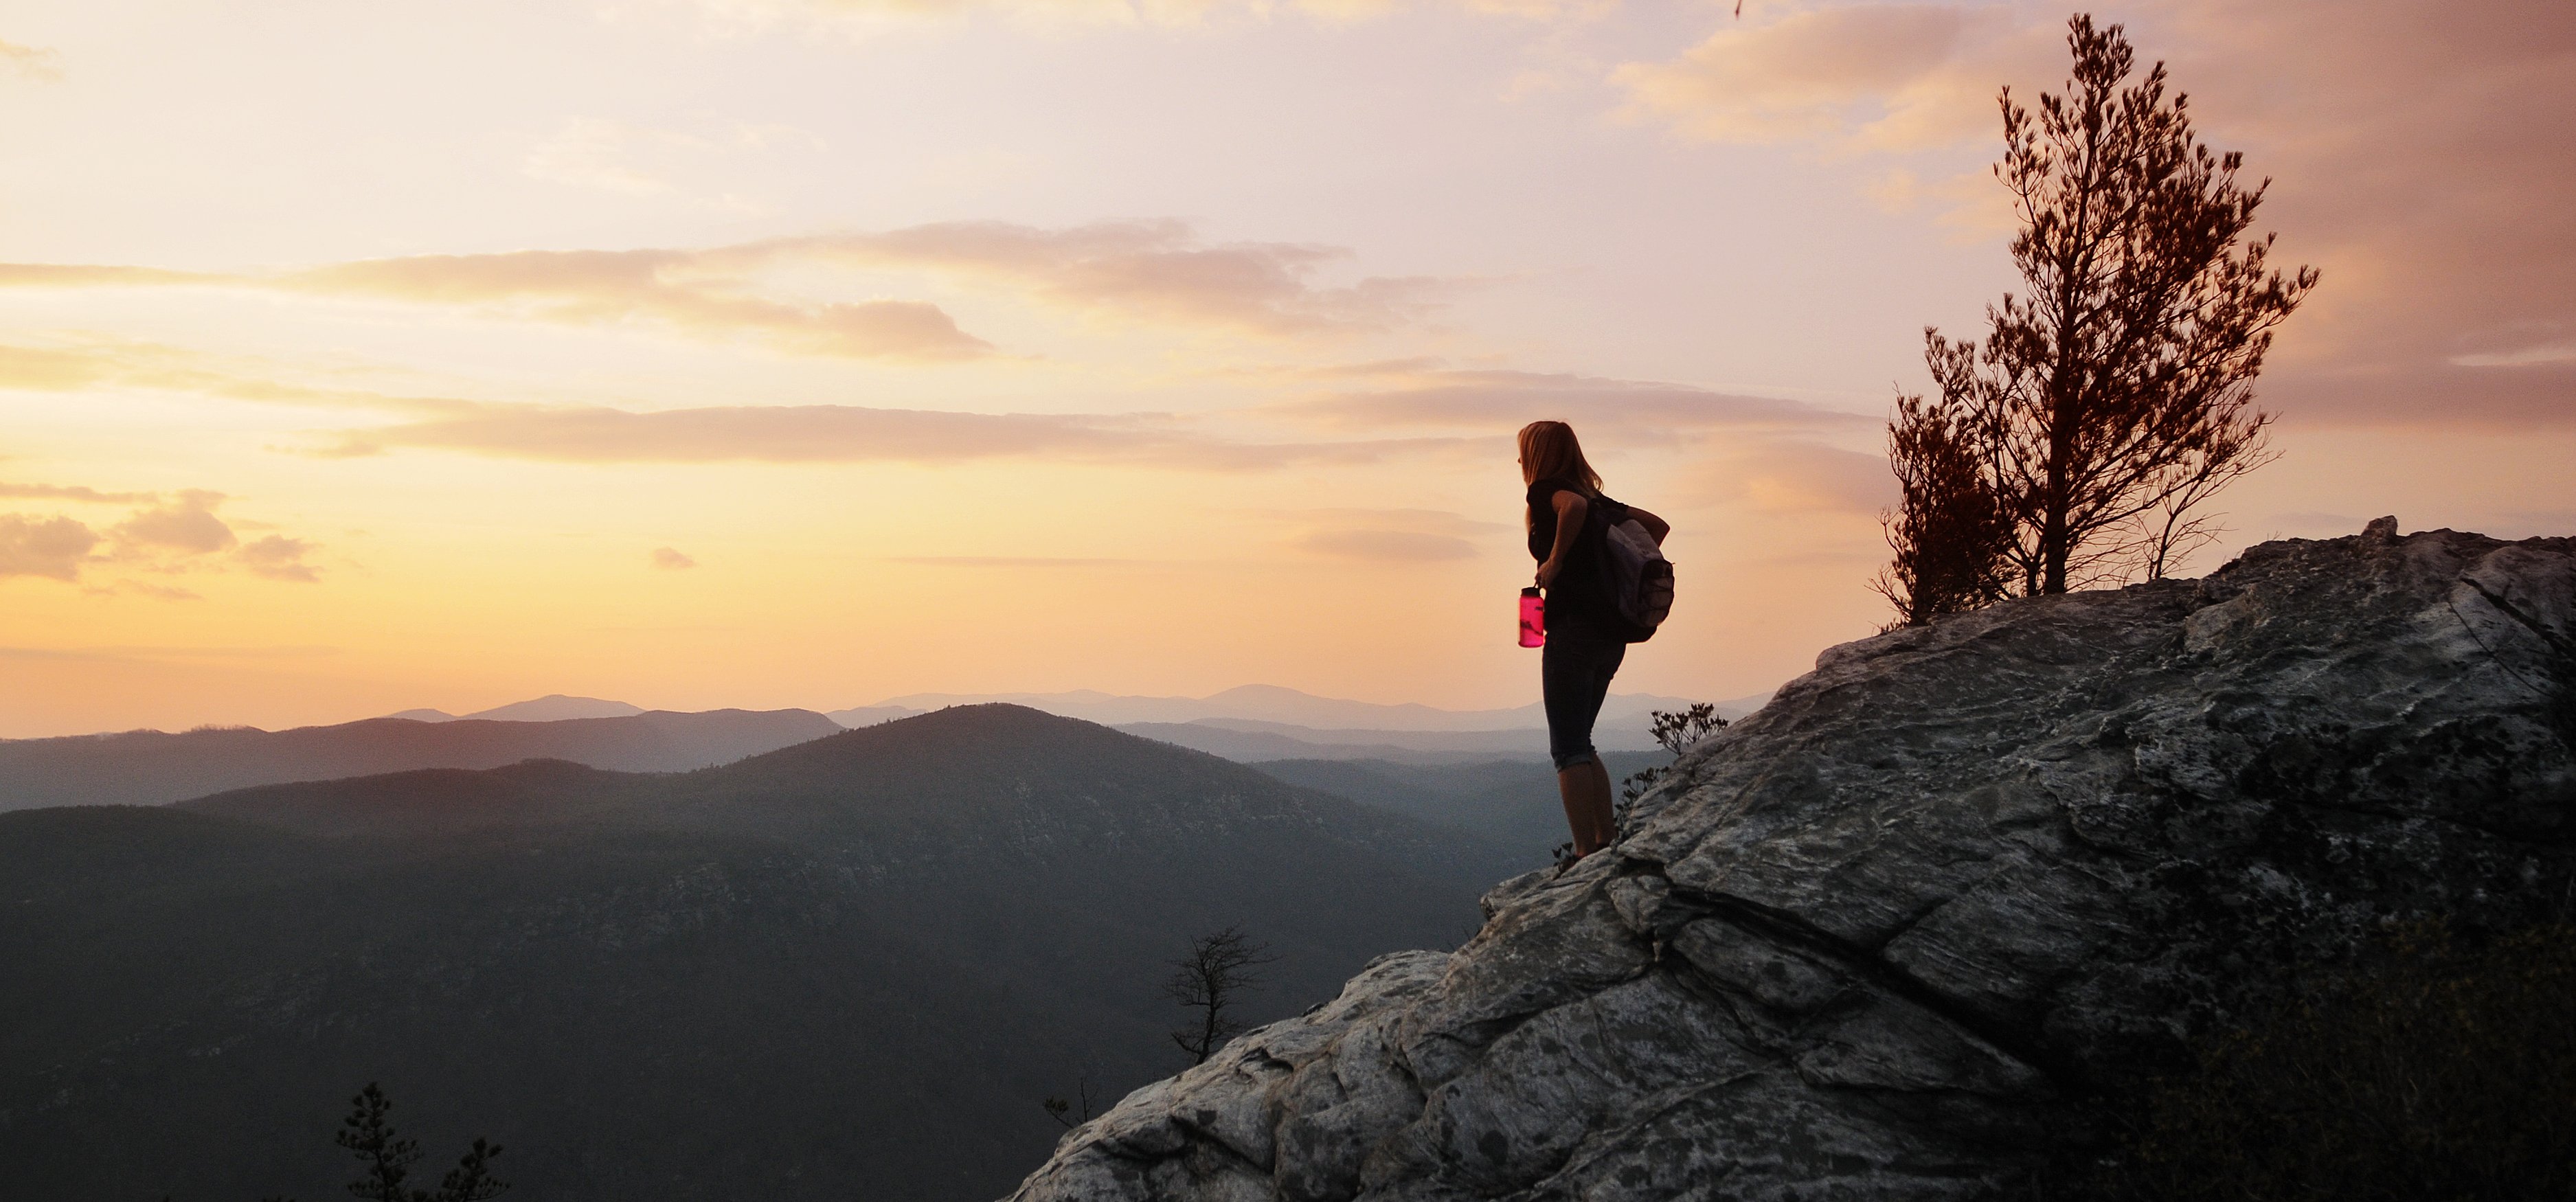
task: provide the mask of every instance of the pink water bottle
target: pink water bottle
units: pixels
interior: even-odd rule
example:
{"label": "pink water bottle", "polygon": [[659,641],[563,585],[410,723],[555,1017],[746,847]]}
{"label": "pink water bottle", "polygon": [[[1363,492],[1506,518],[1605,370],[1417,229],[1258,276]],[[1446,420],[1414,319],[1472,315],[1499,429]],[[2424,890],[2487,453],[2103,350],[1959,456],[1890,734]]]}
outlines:
{"label": "pink water bottle", "polygon": [[1542,647],[1545,641],[1544,604],[1539,587],[1526,587],[1521,590],[1519,604],[1519,645],[1523,647]]}

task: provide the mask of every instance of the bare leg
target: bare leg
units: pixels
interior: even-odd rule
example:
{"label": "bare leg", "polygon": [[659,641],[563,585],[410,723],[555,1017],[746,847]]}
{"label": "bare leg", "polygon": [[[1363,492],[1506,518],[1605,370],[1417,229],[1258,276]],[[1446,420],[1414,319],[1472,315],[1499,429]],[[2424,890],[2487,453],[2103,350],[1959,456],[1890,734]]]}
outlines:
{"label": "bare leg", "polygon": [[1599,850],[1608,844],[1614,835],[1610,789],[1606,768],[1597,760],[1563,769],[1558,774],[1560,792],[1573,838],[1574,853],[1578,858]]}
{"label": "bare leg", "polygon": [[1589,776],[1586,799],[1593,826],[1596,849],[1607,846],[1616,839],[1612,787],[1605,764],[1597,759],[1586,766]]}
{"label": "bare leg", "polygon": [[1557,773],[1561,798],[1570,830],[1574,856],[1579,858],[1593,850],[1588,844],[1589,836],[1588,807],[1582,795],[1585,782],[1580,779],[1584,776],[1584,767],[1579,765],[1568,769],[1560,769]]}

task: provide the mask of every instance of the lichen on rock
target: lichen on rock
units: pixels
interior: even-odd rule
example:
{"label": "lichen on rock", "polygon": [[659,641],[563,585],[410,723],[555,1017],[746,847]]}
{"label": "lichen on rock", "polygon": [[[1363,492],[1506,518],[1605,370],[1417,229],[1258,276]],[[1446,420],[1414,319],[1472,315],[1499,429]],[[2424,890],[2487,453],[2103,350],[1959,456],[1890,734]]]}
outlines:
{"label": "lichen on rock", "polygon": [[1456,952],[1383,956],[1317,1011],[1243,1035],[1206,1064],[1138,1092],[1066,1138],[1012,1202],[1772,1199],[1961,1199],[1997,1196],[2088,1131],[2073,1100],[2178,1059],[2189,1039],[2275,997],[2298,967],[2341,961],[2386,925],[2431,916],[2467,930],[2516,928],[2549,913],[2576,889],[2576,659],[2576,539],[2497,540],[2444,530],[2400,537],[2389,520],[2354,538],[2263,543],[2208,578],[2017,601],[1831,649],[1761,711],[1690,751],[1646,798],[1633,835],[1559,877],[1533,873],[1492,891],[1484,929]]}

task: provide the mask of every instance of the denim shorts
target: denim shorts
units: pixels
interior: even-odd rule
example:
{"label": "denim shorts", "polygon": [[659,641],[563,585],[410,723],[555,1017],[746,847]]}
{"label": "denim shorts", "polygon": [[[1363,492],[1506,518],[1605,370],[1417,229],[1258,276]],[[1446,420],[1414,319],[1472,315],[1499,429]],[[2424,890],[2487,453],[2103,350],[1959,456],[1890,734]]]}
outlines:
{"label": "denim shorts", "polygon": [[1543,706],[1548,725],[1551,757],[1558,771],[1599,760],[1591,735],[1613,678],[1624,658],[1626,642],[1612,634],[1572,626],[1548,630],[1541,663]]}

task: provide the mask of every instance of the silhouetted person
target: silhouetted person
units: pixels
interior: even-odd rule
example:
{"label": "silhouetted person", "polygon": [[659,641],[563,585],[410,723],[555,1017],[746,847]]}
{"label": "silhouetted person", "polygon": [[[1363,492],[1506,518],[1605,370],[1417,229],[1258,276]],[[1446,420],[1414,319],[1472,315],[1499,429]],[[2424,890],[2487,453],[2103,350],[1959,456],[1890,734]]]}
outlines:
{"label": "silhouetted person", "polygon": [[[1600,493],[1600,477],[1587,462],[1572,428],[1561,421],[1538,421],[1518,432],[1519,460],[1527,492],[1528,546],[1538,565],[1535,583],[1545,591],[1542,683],[1550,746],[1577,859],[1603,848],[1614,836],[1611,783],[1592,741],[1592,730],[1628,644],[1612,622],[1614,604],[1604,566],[1603,530],[1629,517],[1643,524],[1659,545],[1669,532],[1669,525],[1651,513],[1618,503]],[[1603,521],[1588,521],[1604,506]]]}

